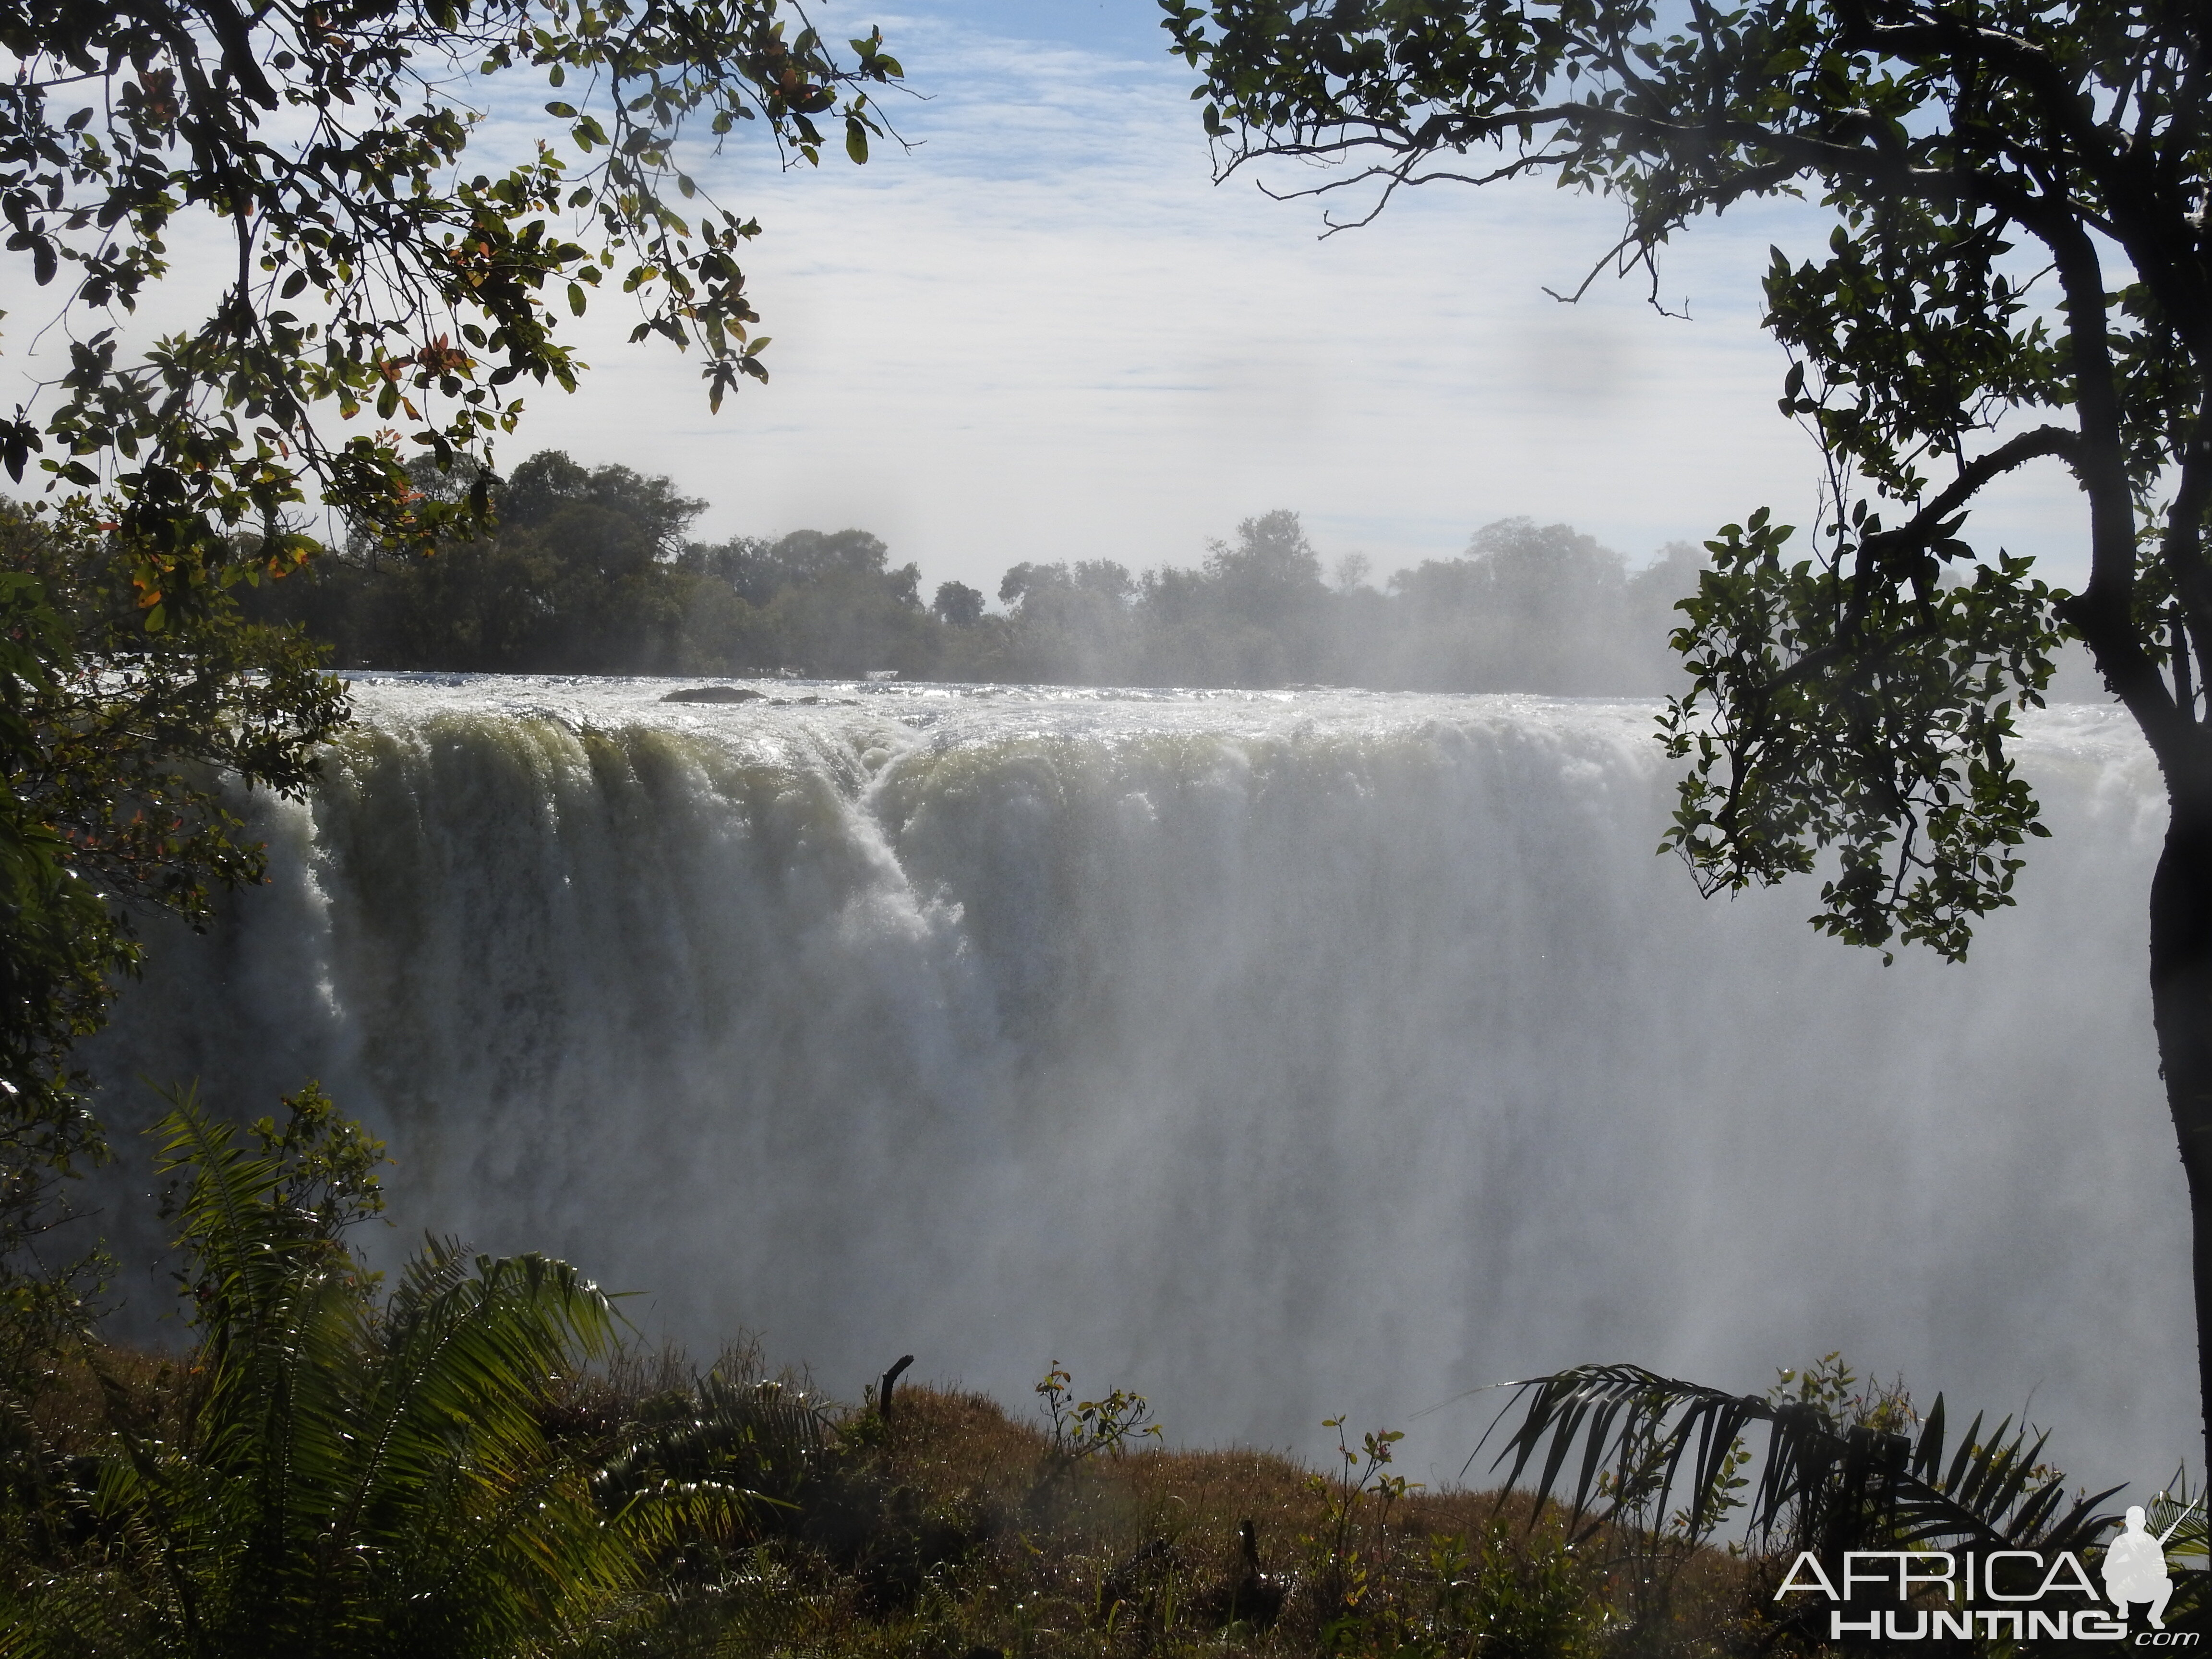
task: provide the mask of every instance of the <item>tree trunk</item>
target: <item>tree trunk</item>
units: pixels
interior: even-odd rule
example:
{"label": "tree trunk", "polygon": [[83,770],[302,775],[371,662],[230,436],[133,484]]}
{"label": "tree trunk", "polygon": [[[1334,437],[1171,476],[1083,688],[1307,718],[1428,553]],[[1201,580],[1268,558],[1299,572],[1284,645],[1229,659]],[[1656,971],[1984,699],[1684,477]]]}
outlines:
{"label": "tree trunk", "polygon": [[2212,1473],[2212,753],[2191,757],[2191,777],[2177,777],[2170,758],[2167,769],[2172,818],[2151,890],[2150,951],[2154,1015],[2166,1093],[2188,1184],[2201,1407],[2204,1415],[2206,1470]]}

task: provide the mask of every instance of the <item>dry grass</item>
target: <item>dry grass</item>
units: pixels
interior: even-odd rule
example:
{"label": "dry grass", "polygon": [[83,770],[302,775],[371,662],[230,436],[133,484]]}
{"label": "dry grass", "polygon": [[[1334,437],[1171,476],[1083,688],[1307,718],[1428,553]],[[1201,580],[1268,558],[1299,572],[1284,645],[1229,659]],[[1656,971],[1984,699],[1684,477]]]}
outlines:
{"label": "dry grass", "polygon": [[[1533,1519],[1526,1499],[1462,1491],[1356,1495],[1284,1456],[1247,1451],[1142,1451],[1067,1462],[1046,1432],[981,1395],[915,1388],[898,1394],[890,1421],[858,1413],[845,1424],[846,1474],[787,1535],[762,1546],[714,1595],[716,1616],[687,1620],[670,1645],[634,1650],[978,1659],[1205,1654],[1254,1656],[1560,1656],[1721,1654],[1741,1647],[1745,1567],[1717,1551],[1686,1552],[1672,1563],[1608,1561],[1606,1539],[1569,1548],[1555,1516]],[[1672,1593],[1661,1616],[1631,1627],[1634,1583],[1664,1571]]]}
{"label": "dry grass", "polygon": [[171,1354],[105,1345],[89,1355],[80,1350],[55,1361],[28,1403],[28,1413],[40,1443],[53,1455],[71,1457],[92,1454],[106,1447],[112,1413],[120,1411],[137,1425],[154,1424],[173,1413],[190,1376],[189,1361]]}

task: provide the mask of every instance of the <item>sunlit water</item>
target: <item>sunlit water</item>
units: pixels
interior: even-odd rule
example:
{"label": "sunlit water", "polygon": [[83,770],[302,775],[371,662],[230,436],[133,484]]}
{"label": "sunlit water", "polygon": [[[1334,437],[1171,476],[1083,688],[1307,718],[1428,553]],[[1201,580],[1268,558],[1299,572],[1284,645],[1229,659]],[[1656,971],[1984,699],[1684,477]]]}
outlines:
{"label": "sunlit water", "polygon": [[566,1255],[636,1298],[631,1316],[705,1351],[741,1325],[848,1398],[895,1356],[1016,1403],[1055,1357],[1089,1387],[1147,1392],[1177,1439],[1316,1447],[1322,1416],[1414,1428],[1413,1474],[1454,1475],[1498,1396],[1427,1410],[1478,1385],[1590,1359],[1625,1359],[1747,1390],[1831,1349],[1960,1404],[2030,1413],[2058,1431],[2051,1455],[2076,1474],[2157,1484],[2195,1444],[2183,1190],[2158,1087],[2143,981],[2144,896],[2163,812],[2146,754],[2115,711],[2073,708],[2033,718],[2024,751],[2056,832],[1963,969],[1849,950],[1808,929],[1812,885],[1709,903],[1658,846],[1672,792],[1646,704],[1337,692],[1201,694],[806,684],[741,707],[664,703],[671,683],[415,677],[357,681],[360,714],[312,806],[257,808],[276,870],[210,940],[159,933],[156,965],[99,1054],[105,1077],[201,1075],[213,1100],[256,1115],[312,1074],[392,1143],[398,1247],[424,1229]]}

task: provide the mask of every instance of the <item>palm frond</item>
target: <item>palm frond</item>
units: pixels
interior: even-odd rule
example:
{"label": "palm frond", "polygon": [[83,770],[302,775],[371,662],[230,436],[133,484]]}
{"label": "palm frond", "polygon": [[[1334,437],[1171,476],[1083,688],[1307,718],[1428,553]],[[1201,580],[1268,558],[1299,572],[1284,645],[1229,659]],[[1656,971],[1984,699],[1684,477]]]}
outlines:
{"label": "palm frond", "polygon": [[639,1425],[628,1444],[603,1467],[597,1479],[611,1508],[655,1480],[716,1483],[784,1504],[794,1502],[829,1457],[832,1431],[821,1409],[803,1395],[773,1382],[737,1382],[711,1373],[684,1393],[679,1407],[665,1410]]}
{"label": "palm frond", "polygon": [[[607,1437],[558,1443],[544,1427],[554,1392],[610,1346],[619,1322],[611,1298],[569,1265],[539,1256],[483,1257],[434,1241],[406,1269],[385,1309],[375,1309],[368,1275],[337,1234],[362,1210],[364,1139],[315,1093],[284,1132],[259,1122],[243,1136],[185,1093],[161,1124],[163,1168],[181,1176],[177,1215],[198,1340],[179,1432],[138,1433],[118,1403],[98,1480],[96,1513],[139,1572],[115,1597],[143,1640],[102,1639],[96,1650],[210,1655],[348,1650],[417,1658],[524,1652],[558,1629],[586,1627],[635,1596],[655,1552],[684,1527],[717,1536],[745,1500],[702,1482],[679,1492],[665,1481],[619,1512],[604,1508],[593,1479],[611,1449]],[[53,1628],[82,1636],[114,1609],[87,1601]]]}
{"label": "palm frond", "polygon": [[1558,1495],[1568,1506],[1571,1531],[1618,1522],[1632,1503],[1664,1510],[1675,1503],[1691,1535],[1709,1535],[1734,1505],[1722,1485],[1730,1472],[1730,1449],[1765,1427],[1759,1481],[1742,1504],[1747,1530],[1795,1548],[1846,1549],[1881,1539],[1892,1547],[1918,1543],[1975,1549],[2080,1550],[2113,1523],[2099,1508],[2119,1486],[2066,1504],[2063,1480],[2041,1464],[2045,1440],[2005,1419],[1984,1437],[1978,1414],[1946,1463],[1946,1407],[1939,1396],[1913,1437],[1837,1423],[1814,1404],[1735,1395],[1628,1365],[1589,1365],[1522,1382],[1498,1421],[1521,1415],[1495,1460],[1510,1488],[1534,1467],[1538,1504]]}

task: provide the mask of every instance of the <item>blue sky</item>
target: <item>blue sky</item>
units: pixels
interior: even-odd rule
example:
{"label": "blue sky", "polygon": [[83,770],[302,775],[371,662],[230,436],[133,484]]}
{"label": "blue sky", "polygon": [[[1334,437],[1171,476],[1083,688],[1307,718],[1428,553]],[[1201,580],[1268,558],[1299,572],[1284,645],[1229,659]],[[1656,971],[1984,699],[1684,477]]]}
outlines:
{"label": "blue sky", "polygon": [[[1166,55],[1154,0],[823,0],[813,15],[835,36],[880,23],[916,94],[886,100],[910,149],[883,144],[865,169],[838,158],[787,173],[742,129],[722,156],[690,164],[717,198],[761,220],[747,266],[774,377],[708,414],[695,364],[659,343],[631,347],[623,306],[598,306],[574,337],[592,370],[578,396],[539,392],[502,463],[547,447],[666,475],[711,505],[698,528],[709,536],[860,526],[921,565],[927,584],[957,577],[988,591],[1019,560],[1113,557],[1132,566],[1194,562],[1248,515],[1297,509],[1326,559],[1364,551],[1378,574],[1460,550],[1476,526],[1515,514],[1576,524],[1637,560],[1770,503],[1789,521],[1810,523],[1819,471],[1812,445],[1773,409],[1785,362],[1759,330],[1758,276],[1771,243],[1809,249],[1826,227],[1803,209],[1764,206],[1692,228],[1664,268],[1665,298],[1691,320],[1658,316],[1636,284],[1601,281],[1573,308],[1542,292],[1574,283],[1612,240],[1613,210],[1534,183],[1479,191],[1446,185],[1403,198],[1372,228],[1324,240],[1315,204],[1270,202],[1246,179],[1215,186],[1182,63]],[[2082,514],[2056,471],[2013,483],[1978,520],[1988,542],[2051,556],[2055,580],[2077,573]],[[536,96],[517,85],[497,100],[482,140],[494,152],[522,146],[543,126]]]}

